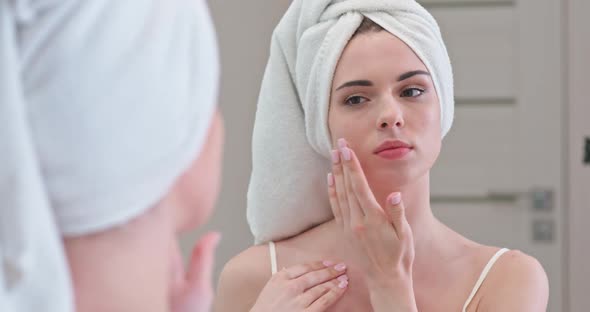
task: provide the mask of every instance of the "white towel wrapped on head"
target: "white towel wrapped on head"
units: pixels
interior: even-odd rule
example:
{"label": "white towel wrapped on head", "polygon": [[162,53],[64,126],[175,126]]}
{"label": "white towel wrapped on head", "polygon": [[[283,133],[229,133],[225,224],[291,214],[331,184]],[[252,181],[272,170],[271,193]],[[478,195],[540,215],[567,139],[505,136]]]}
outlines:
{"label": "white towel wrapped on head", "polygon": [[69,272],[61,244],[62,236],[83,235],[123,225],[144,213],[166,195],[173,184],[198,156],[215,111],[218,68],[216,44],[211,20],[204,0],[108,0],[98,1],[54,0],[0,0],[0,311],[30,311],[65,312],[74,311]]}
{"label": "white towel wrapped on head", "polygon": [[343,50],[365,17],[370,19],[407,44],[423,62],[430,73],[440,102],[442,134],[443,138],[451,128],[454,112],[453,77],[449,57],[436,21],[420,4],[413,0],[294,0],[290,7],[274,31],[271,43],[271,50],[260,93],[253,136],[253,168],[248,193],[247,215],[250,228],[257,243],[286,238],[300,233],[333,217],[327,197],[326,176],[331,167],[330,158],[331,140],[327,124],[330,92],[333,77],[337,63]]}

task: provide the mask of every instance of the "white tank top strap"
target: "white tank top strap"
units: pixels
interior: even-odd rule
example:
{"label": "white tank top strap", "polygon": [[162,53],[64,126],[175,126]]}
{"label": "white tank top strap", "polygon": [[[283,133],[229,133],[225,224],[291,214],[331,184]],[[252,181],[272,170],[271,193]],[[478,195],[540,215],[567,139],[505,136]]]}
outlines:
{"label": "white tank top strap", "polygon": [[491,269],[501,255],[510,250],[506,248],[501,248],[503,249],[498,250],[488,262],[481,273],[476,283],[463,307],[463,312],[466,312],[466,310],[469,305],[478,291],[488,274]]}
{"label": "white tank top strap", "polygon": [[276,247],[274,242],[272,241],[271,241],[268,243],[269,247],[270,256],[271,268],[271,272],[273,276],[276,272],[277,274],[277,262]]}

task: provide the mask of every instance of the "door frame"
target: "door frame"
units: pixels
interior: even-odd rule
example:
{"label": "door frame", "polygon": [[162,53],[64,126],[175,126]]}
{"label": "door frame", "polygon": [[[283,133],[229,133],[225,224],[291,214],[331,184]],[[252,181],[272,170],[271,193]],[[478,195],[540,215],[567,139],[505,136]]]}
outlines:
{"label": "door frame", "polygon": [[566,217],[568,230],[564,246],[567,246],[567,267],[564,273],[568,281],[564,290],[564,296],[566,304],[566,311],[585,311],[590,304],[590,297],[586,294],[590,286],[590,270],[588,266],[590,262],[590,245],[588,241],[590,234],[590,165],[583,166],[583,153],[584,137],[590,137],[590,103],[587,84],[590,79],[584,76],[590,71],[590,63],[587,58],[590,53],[590,40],[587,33],[590,28],[590,21],[585,14],[590,11],[590,2],[586,0],[564,0],[566,18],[564,18],[566,32],[564,37],[565,57],[566,84],[568,109],[566,125],[569,125],[566,141],[568,146],[566,159],[568,168],[566,181],[569,194],[566,206],[570,208]]}

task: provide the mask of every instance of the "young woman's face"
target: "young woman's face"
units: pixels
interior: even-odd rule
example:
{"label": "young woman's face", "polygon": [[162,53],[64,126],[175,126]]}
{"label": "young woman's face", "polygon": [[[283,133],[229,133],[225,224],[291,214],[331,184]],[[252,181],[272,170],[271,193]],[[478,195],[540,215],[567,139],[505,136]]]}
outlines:
{"label": "young woman's face", "polygon": [[[338,138],[345,138],[358,156],[370,184],[385,183],[401,186],[411,183],[429,171],[440,153],[441,141],[440,108],[433,82],[425,66],[410,48],[400,39],[385,31],[362,33],[354,37],[345,48],[337,66],[332,84],[328,124],[335,147]],[[383,142],[400,140],[409,145],[410,149],[392,149],[377,153]]]}

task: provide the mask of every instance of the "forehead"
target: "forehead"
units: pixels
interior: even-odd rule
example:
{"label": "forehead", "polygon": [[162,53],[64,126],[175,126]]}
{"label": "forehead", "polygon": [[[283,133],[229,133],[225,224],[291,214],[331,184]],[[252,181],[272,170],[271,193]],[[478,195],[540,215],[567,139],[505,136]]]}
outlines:
{"label": "forehead", "polygon": [[334,77],[334,83],[338,82],[342,79],[357,78],[369,79],[374,75],[384,74],[388,76],[398,76],[403,73],[415,70],[422,70],[427,71],[427,69],[420,59],[409,46],[397,37],[386,31],[363,33],[354,37],[345,48],[337,65]]}

